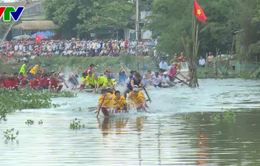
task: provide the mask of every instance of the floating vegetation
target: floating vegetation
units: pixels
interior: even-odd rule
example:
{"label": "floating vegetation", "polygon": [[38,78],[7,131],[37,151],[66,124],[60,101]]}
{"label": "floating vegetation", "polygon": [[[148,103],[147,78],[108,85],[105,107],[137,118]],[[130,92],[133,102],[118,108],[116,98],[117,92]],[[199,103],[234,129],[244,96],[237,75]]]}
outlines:
{"label": "floating vegetation", "polygon": [[30,119],[28,119],[25,123],[25,124],[32,125],[34,124],[34,121]]}
{"label": "floating vegetation", "polygon": [[44,124],[43,123],[43,120],[42,119],[37,123],[40,125]]}
{"label": "floating vegetation", "polygon": [[77,93],[75,93],[68,91],[62,91],[58,93],[51,93],[51,97],[54,98],[62,97],[69,98],[77,97]]}
{"label": "floating vegetation", "polygon": [[236,116],[234,112],[230,110],[228,111],[226,111],[222,113],[216,113],[211,116],[210,115],[210,120],[213,122],[220,122],[221,120],[227,122],[234,122],[236,120]]}
{"label": "floating vegetation", "polygon": [[186,115],[182,118],[185,120],[189,120],[192,119],[190,116]]}
{"label": "floating vegetation", "polygon": [[81,112],[82,112],[82,108],[80,106],[78,111]]}
{"label": "floating vegetation", "polygon": [[6,114],[17,110],[28,109],[35,108],[33,109],[42,108],[50,108],[53,106],[57,107],[61,105],[60,104],[56,104],[52,105],[51,100],[51,98],[64,97],[69,97],[67,98],[75,97],[78,95],[76,94],[71,92],[67,92],[63,91],[59,93],[51,93],[48,91],[36,91],[27,89],[22,91],[16,91],[0,89],[0,99],[1,97],[0,104],[0,120],[6,120]]}
{"label": "floating vegetation", "polygon": [[85,128],[86,127],[85,124],[83,124],[81,125],[79,120],[76,118],[75,119],[70,125],[70,129],[76,130],[80,130],[81,128]]}
{"label": "floating vegetation", "polygon": [[62,106],[59,104],[52,104],[54,108]]}
{"label": "floating vegetation", "polygon": [[4,113],[0,114],[0,121],[3,121],[1,120],[6,121],[7,121],[6,114],[7,113],[2,112]]}
{"label": "floating vegetation", "polygon": [[12,140],[17,139],[15,138],[19,135],[19,131],[15,132],[17,133],[15,134],[14,128],[10,129],[8,129],[2,133],[4,133],[4,138],[7,140]]}

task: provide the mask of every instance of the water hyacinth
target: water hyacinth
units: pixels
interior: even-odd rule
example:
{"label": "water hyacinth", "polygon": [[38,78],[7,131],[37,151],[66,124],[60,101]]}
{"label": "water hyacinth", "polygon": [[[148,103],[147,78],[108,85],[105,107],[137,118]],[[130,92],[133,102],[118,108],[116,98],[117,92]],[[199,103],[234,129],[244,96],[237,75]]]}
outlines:
{"label": "water hyacinth", "polygon": [[12,140],[17,139],[15,138],[19,135],[19,131],[16,132],[16,134],[14,134],[15,132],[13,127],[12,129],[8,129],[2,133],[4,133],[4,136],[5,140]]}
{"label": "water hyacinth", "polygon": [[0,99],[1,97],[0,104],[0,120],[6,120],[6,114],[18,110],[26,109],[30,109],[35,108],[33,109],[42,108],[51,108],[52,106],[56,107],[61,105],[58,104],[52,105],[51,100],[51,98],[65,97],[69,98],[78,96],[77,95],[77,94],[71,92],[67,92],[63,91],[59,93],[51,93],[48,91],[37,91],[26,89],[28,90],[18,91],[6,90],[0,89]]}
{"label": "water hyacinth", "polygon": [[28,119],[25,123],[25,124],[32,125],[34,124],[34,121],[30,119]]}
{"label": "water hyacinth", "polygon": [[77,130],[79,130],[86,127],[85,124],[80,125],[82,124],[80,122],[76,117],[75,119],[70,125],[70,129]]}

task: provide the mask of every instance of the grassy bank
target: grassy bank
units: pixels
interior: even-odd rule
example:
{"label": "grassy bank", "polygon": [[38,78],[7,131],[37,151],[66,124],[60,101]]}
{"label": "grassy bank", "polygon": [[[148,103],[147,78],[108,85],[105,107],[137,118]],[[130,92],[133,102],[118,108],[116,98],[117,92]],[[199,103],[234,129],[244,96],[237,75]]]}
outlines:
{"label": "grassy bank", "polygon": [[[61,57],[57,55],[54,55],[50,58],[40,58],[29,60],[29,66],[34,65],[38,62],[40,62],[45,66],[47,70],[59,70],[60,66],[63,65],[67,67],[68,72],[69,72],[77,68],[82,72],[84,71],[92,64],[96,65],[95,70],[95,71],[99,72],[103,72],[108,66],[114,72],[118,72],[122,65],[128,68],[129,69],[133,69],[137,70],[138,69],[137,64],[139,61],[139,71],[144,72],[142,71],[146,71],[150,68],[154,69],[155,71],[157,66],[153,61],[153,59],[149,57],[145,57],[137,58],[136,56],[132,55],[128,55],[117,57]],[[1,72],[5,72],[10,73],[18,72],[22,64],[22,63],[18,64],[1,64],[0,67]]]}
{"label": "grassy bank", "polygon": [[[156,72],[159,62],[149,57],[141,57],[137,58],[136,56],[132,55],[125,55],[118,57],[61,57],[57,55],[54,55],[50,58],[38,58],[29,60],[29,66],[34,65],[38,62],[41,62],[49,72],[50,70],[58,71],[63,64],[65,67],[65,73],[69,73],[78,68],[80,72],[79,75],[86,70],[92,63],[96,66],[94,71],[101,73],[108,67],[116,74],[123,65],[128,71],[132,69],[140,71],[142,73],[146,72],[149,68]],[[238,73],[232,72],[228,75],[223,75],[220,73],[216,75],[213,68],[198,68],[198,78],[251,78],[249,71],[243,72]],[[6,72],[12,74],[19,71],[22,64],[23,63],[7,64],[0,63],[0,72]],[[139,65],[139,70],[138,67],[138,63]]]}

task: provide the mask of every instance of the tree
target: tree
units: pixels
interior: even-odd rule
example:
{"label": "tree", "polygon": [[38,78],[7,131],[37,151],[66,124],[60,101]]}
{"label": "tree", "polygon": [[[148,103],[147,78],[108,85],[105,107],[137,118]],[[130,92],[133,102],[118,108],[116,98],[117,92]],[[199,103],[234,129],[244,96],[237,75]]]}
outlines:
{"label": "tree", "polygon": [[86,32],[90,32],[96,30],[94,29],[107,28],[111,28],[116,30],[126,28],[129,24],[133,22],[131,19],[131,15],[132,17],[134,13],[134,8],[132,4],[126,2],[128,1],[124,0],[100,0],[95,3],[93,10],[95,14],[92,15],[88,21],[83,21],[88,15],[89,14],[83,11],[81,12],[78,18],[82,20],[84,24],[77,24],[77,29],[79,34]]}
{"label": "tree", "polygon": [[129,18],[134,14],[134,9],[133,4],[127,3],[127,0],[79,0],[75,1],[67,0],[46,0],[43,2],[45,15],[47,19],[54,21],[54,23],[60,26],[64,36],[67,38],[72,37],[83,37],[87,34],[97,29],[102,28],[113,28],[115,29],[124,28],[133,21]]}
{"label": "tree", "polygon": [[[249,27],[252,31],[251,25],[246,25],[244,22],[246,21],[245,16],[251,16],[256,7],[251,7],[256,3],[251,1],[233,0],[225,1],[227,0],[218,0],[214,1],[202,0],[197,0],[200,5],[208,18],[206,24],[202,23],[199,23],[199,37],[200,45],[199,54],[203,55],[207,52],[212,52],[219,48],[220,52],[225,53],[230,51],[233,42],[234,32],[241,30],[242,26],[244,28]],[[181,37],[185,38],[192,35],[192,29],[193,1],[187,0],[177,1],[179,0],[155,0],[152,6],[152,15],[150,16],[151,22],[149,27],[153,32],[154,37],[160,36],[158,41],[159,43],[157,47],[158,51],[166,52],[171,55],[175,52],[181,52],[184,50],[181,41]],[[254,10],[246,14],[250,8]],[[192,44],[191,37],[188,43]]]}

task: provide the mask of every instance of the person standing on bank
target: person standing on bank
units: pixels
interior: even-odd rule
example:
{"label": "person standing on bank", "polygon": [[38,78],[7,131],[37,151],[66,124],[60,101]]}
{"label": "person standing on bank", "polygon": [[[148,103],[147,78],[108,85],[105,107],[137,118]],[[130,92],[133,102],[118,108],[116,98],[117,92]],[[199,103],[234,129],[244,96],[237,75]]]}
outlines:
{"label": "person standing on bank", "polygon": [[201,56],[199,60],[199,67],[204,68],[205,66],[205,59]]}
{"label": "person standing on bank", "polygon": [[164,58],[161,58],[161,61],[159,65],[159,69],[163,69],[161,70],[166,71],[168,70],[168,66],[167,61],[166,63]]}

